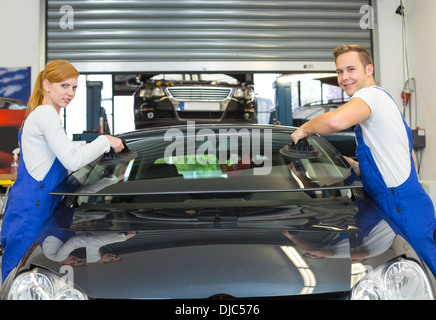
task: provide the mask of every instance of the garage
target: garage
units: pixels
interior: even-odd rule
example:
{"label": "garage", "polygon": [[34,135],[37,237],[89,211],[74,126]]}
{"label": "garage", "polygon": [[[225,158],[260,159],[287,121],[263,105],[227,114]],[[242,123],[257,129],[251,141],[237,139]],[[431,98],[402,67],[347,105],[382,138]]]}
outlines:
{"label": "garage", "polygon": [[422,0],[419,5],[410,0],[284,1],[238,0],[176,1],[133,0],[93,1],[26,0],[2,5],[3,50],[0,56],[0,190],[2,280],[0,300],[87,299],[158,300],[170,315],[208,315],[265,314],[273,307],[283,308],[283,300],[434,300],[436,292],[436,254],[433,237],[436,172],[431,162],[436,152],[433,148],[431,81],[433,43],[425,36],[434,31],[429,15],[436,6],[431,0]]}

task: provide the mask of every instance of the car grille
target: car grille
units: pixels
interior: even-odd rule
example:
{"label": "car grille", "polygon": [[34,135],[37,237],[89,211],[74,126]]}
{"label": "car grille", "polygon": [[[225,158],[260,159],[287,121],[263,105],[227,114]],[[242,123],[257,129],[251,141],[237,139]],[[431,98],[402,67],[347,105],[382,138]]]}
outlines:
{"label": "car grille", "polygon": [[206,111],[194,112],[188,112],[178,111],[178,114],[180,118],[185,119],[221,119],[223,112],[210,112]]}
{"label": "car grille", "polygon": [[196,87],[171,87],[166,89],[172,98],[176,100],[183,101],[222,101],[230,97],[233,88]]}

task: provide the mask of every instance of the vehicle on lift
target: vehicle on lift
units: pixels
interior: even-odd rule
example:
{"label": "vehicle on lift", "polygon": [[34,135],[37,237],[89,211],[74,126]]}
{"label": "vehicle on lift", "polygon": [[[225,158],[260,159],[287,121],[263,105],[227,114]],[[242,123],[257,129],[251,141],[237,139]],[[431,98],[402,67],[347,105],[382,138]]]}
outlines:
{"label": "vehicle on lift", "polygon": [[110,153],[72,174],[51,193],[64,197],[62,204],[49,220],[17,268],[10,273],[0,290],[0,299],[151,299],[256,299],[260,304],[262,299],[434,299],[435,281],[425,265],[393,224],[385,218],[364,192],[360,181],[340,153],[322,137],[312,134],[305,146],[290,144],[291,134],[296,128],[264,125],[196,125],[144,129],[121,135],[126,144],[125,150],[117,155]]}
{"label": "vehicle on lift", "polygon": [[194,119],[197,123],[206,122],[233,122],[256,123],[256,101],[253,89],[253,74],[156,74],[140,73],[132,85],[137,86],[134,96],[134,116],[136,129],[165,124],[178,124]]}
{"label": "vehicle on lift", "polygon": [[4,97],[0,97],[0,169],[0,173],[6,174],[10,173],[10,167],[13,160],[12,151],[18,147],[18,131],[24,121],[25,115],[26,103],[20,100]]}
{"label": "vehicle on lift", "polygon": [[[293,125],[298,127],[317,116],[322,114],[326,112],[332,111],[344,104],[344,101],[337,102],[335,101],[329,101],[329,103],[325,103],[317,102],[307,104],[296,109],[293,113]],[[326,139],[338,149],[343,155],[354,158],[356,157],[355,153],[356,147],[356,141],[353,126],[343,131],[328,135],[322,136]]]}

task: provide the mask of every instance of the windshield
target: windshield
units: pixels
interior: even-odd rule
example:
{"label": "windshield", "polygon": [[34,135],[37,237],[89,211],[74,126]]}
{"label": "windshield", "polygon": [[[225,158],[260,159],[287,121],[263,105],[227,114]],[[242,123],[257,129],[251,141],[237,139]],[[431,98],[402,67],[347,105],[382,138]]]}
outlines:
{"label": "windshield", "polygon": [[156,202],[175,203],[197,199],[231,201],[233,206],[238,204],[231,199],[245,199],[244,204],[271,200],[284,201],[291,199],[325,198],[342,196],[349,193],[351,173],[349,165],[331,145],[320,137],[312,136],[308,142],[319,151],[319,157],[311,159],[287,158],[279,152],[291,139],[289,130],[276,131],[266,127],[259,129],[235,128],[223,129],[205,127],[194,130],[169,129],[157,135],[127,139],[128,148],[138,154],[136,157],[117,164],[108,164],[99,159],[69,176],[53,193],[57,194],[90,195],[120,197],[117,201],[136,202]]}

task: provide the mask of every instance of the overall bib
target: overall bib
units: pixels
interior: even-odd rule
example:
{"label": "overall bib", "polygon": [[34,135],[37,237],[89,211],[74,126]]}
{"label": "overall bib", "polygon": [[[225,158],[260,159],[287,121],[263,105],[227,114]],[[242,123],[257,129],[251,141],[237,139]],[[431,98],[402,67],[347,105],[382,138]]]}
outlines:
{"label": "overall bib", "polygon": [[2,259],[2,279],[5,280],[7,276],[18,264],[35,239],[41,232],[43,227],[53,213],[56,207],[60,202],[62,197],[48,194],[67,176],[68,172],[56,157],[50,169],[45,178],[41,181],[35,180],[28,172],[24,163],[21,145],[21,140],[22,130],[20,129],[18,136],[21,155],[17,174],[17,178],[10,192],[1,229],[1,244],[4,249],[4,253]]}
{"label": "overall bib", "polygon": [[[395,223],[421,259],[425,262],[435,276],[436,274],[436,252],[433,234],[436,225],[434,207],[432,201],[420,184],[416,172],[412,152],[413,143],[410,129],[403,118],[403,122],[406,128],[408,134],[411,163],[411,170],[408,179],[402,184],[394,188],[387,187],[370,151],[369,147],[365,144],[360,125],[356,125],[355,132],[357,141],[356,154],[359,164],[359,168],[361,172],[361,178],[364,189],[376,203],[387,218]],[[393,161],[395,161],[393,154]]]}

